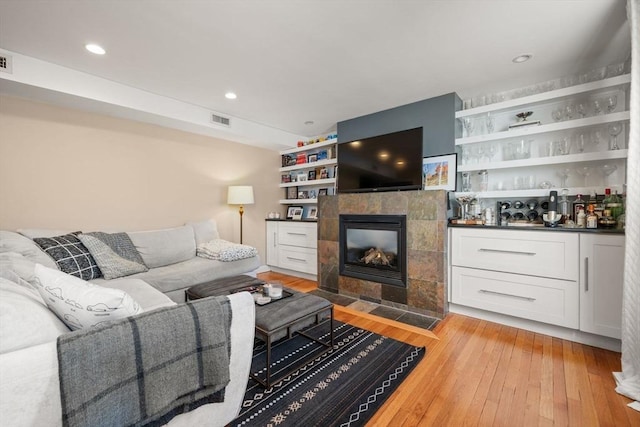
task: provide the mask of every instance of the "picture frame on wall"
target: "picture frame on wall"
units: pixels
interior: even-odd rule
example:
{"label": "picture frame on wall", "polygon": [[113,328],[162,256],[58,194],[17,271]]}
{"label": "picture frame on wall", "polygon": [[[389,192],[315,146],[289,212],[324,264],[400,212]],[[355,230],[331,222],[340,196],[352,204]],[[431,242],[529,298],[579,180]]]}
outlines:
{"label": "picture frame on wall", "polygon": [[287,210],[287,214],[286,219],[298,219],[298,220],[302,218],[303,207],[301,206],[289,206]]}
{"label": "picture frame on wall", "polygon": [[294,187],[287,187],[286,190],[286,199],[297,199],[298,189],[298,187]]}
{"label": "picture frame on wall", "polygon": [[455,191],[456,187],[457,169],[457,154],[453,153],[447,155],[423,157],[423,190],[438,190]]}

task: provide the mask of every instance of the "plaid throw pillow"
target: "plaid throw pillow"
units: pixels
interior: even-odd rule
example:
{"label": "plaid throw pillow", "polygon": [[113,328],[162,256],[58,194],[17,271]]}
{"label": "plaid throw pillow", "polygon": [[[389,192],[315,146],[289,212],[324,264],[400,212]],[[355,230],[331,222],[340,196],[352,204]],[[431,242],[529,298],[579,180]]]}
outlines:
{"label": "plaid throw pillow", "polygon": [[33,238],[34,242],[40,246],[56,263],[59,269],[63,272],[80,278],[84,280],[89,280],[101,277],[102,274],[94,259],[89,251],[76,236],[79,232],[48,238]]}

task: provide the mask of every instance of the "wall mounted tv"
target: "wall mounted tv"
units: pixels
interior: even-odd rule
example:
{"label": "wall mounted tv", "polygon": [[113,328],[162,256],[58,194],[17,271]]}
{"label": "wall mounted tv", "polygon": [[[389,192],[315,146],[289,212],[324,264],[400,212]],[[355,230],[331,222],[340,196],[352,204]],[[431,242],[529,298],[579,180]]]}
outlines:
{"label": "wall mounted tv", "polygon": [[422,189],[423,135],[423,129],[422,127],[338,144],[338,167],[337,188],[339,193],[371,192],[380,191],[413,190]]}

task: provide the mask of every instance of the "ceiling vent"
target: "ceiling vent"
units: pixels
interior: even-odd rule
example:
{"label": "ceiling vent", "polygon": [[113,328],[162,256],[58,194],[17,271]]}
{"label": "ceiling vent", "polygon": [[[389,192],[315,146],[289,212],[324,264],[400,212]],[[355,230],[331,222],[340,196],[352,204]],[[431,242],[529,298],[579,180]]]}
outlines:
{"label": "ceiling vent", "polygon": [[0,71],[3,72],[7,73],[12,74],[12,58],[10,55],[2,54],[0,52]]}
{"label": "ceiling vent", "polygon": [[212,123],[213,123],[226,126],[230,126],[230,120],[229,118],[214,114],[211,114],[211,119]]}

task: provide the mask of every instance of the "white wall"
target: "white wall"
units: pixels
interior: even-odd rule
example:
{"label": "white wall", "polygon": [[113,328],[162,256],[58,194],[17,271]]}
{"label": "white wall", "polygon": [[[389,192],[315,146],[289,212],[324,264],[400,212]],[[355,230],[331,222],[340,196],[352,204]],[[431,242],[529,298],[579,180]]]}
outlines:
{"label": "white wall", "polygon": [[212,218],[218,221],[222,238],[239,242],[239,217],[237,208],[226,205],[227,185],[254,185],[256,204],[245,207],[244,224],[244,243],[258,247],[263,262],[265,258],[265,238],[264,219],[268,211],[284,211],[276,201],[283,197],[278,187],[280,158],[277,152],[265,149],[127,120],[34,102],[19,98],[0,96],[0,228],[11,230],[19,228],[54,228],[89,231],[125,231],[177,226],[189,221]]}

